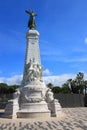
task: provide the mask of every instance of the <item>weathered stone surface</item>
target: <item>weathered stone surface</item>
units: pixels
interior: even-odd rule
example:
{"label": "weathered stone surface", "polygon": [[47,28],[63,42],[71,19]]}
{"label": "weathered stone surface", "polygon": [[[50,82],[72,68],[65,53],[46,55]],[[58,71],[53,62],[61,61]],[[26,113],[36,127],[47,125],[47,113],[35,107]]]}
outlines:
{"label": "weathered stone surface", "polygon": [[34,58],[37,63],[40,64],[41,64],[40,57],[39,43],[39,32],[36,30],[29,30],[29,33],[28,31],[26,35],[27,41],[26,54],[25,64],[27,64],[31,61],[30,60]]}
{"label": "weathered stone surface", "polygon": [[26,39],[27,37],[27,46],[26,55],[24,71],[23,79],[22,84],[22,88],[20,90],[19,105],[20,103],[19,107],[20,109],[17,114],[17,117],[20,118],[27,117],[25,118],[33,117],[37,117],[38,113],[41,117],[41,113],[43,117],[45,114],[46,116],[50,116],[50,109],[49,111],[48,106],[45,100],[46,93],[47,89],[43,81],[42,76],[42,68],[40,60],[40,56],[39,47],[38,40],[39,42],[38,38],[39,34],[38,31],[34,30],[29,30],[31,31],[27,32]]}
{"label": "weathered stone surface", "polygon": [[57,100],[54,100],[53,94],[51,91],[51,89],[47,88],[43,80],[42,73],[42,68],[40,59],[39,44],[39,35],[38,31],[34,30],[29,30],[26,35],[27,43],[26,54],[24,70],[23,79],[20,90],[16,90],[18,91],[14,94],[14,100],[7,104],[5,111],[5,116],[6,114],[11,117],[12,117],[25,118],[35,118],[39,116],[43,117],[47,116],[48,117],[53,116],[57,116],[60,111],[61,111],[61,107]]}
{"label": "weathered stone surface", "polygon": [[5,115],[4,113],[3,117],[8,118],[17,118],[17,113],[19,110],[19,106],[18,101],[14,99],[15,100],[9,100],[8,104],[6,106],[5,111]]}

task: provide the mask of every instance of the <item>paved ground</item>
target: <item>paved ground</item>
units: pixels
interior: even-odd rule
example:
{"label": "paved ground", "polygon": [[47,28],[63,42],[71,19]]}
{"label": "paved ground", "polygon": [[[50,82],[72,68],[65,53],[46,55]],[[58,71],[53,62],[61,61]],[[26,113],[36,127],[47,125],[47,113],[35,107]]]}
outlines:
{"label": "paved ground", "polygon": [[[63,108],[63,113],[65,113],[64,116],[55,118],[56,117],[42,119],[44,118],[34,119],[8,119],[0,118],[0,130],[87,130],[87,108]],[[2,115],[1,111],[0,113],[0,117]]]}

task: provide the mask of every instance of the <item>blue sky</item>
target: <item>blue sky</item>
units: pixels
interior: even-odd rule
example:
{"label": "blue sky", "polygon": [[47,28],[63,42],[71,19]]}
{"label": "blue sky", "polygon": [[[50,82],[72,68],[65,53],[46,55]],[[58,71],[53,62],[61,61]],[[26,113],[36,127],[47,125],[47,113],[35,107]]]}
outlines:
{"label": "blue sky", "polygon": [[[37,28],[40,34],[39,42],[40,44],[40,49],[42,65],[44,66],[44,74],[50,76],[51,80],[46,79],[50,82],[53,78],[57,79],[61,77],[62,80],[71,77],[76,74],[80,71],[85,73],[86,75],[87,71],[87,0],[43,0],[45,1],[39,0],[8,0],[4,2],[3,0],[0,0],[0,82],[8,82],[9,79],[11,83],[19,82],[19,78],[22,77],[24,67],[24,63],[26,44],[26,33],[28,29],[27,24],[29,17],[24,11],[32,8],[38,15],[36,18]],[[14,77],[16,77],[16,81],[15,79]],[[56,82],[58,83],[58,79]]]}

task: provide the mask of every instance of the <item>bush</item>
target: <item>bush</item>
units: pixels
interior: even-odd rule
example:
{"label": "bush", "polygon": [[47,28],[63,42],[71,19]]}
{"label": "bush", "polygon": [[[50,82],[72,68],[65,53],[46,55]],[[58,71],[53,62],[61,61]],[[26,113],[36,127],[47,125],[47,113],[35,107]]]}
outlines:
{"label": "bush", "polygon": [[10,86],[4,83],[0,83],[0,93],[3,94],[14,93],[17,88],[19,88],[19,85],[12,85]]}

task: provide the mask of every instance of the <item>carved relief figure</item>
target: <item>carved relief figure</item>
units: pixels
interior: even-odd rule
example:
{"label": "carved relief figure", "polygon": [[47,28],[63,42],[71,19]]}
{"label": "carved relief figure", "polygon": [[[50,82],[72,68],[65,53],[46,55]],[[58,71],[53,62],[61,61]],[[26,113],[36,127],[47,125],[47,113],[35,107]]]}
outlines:
{"label": "carved relief figure", "polygon": [[37,79],[41,81],[42,81],[42,66],[36,63],[34,59],[32,60],[31,58],[30,61],[27,65],[26,64],[25,71],[24,81],[29,82],[33,81]]}

